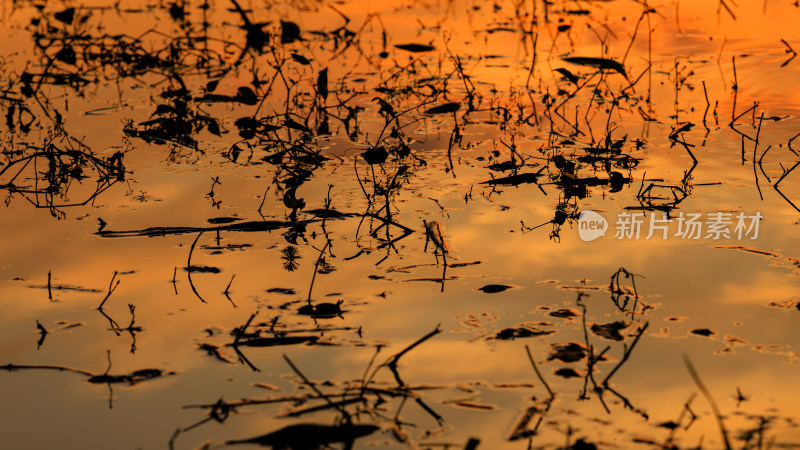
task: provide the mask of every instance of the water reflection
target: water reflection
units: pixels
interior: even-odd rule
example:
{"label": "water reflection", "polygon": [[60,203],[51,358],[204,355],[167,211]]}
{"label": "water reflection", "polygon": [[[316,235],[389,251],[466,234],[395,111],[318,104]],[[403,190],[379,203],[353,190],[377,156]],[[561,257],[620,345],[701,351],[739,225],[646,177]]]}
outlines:
{"label": "water reflection", "polygon": [[[797,8],[787,4],[664,5],[609,3],[568,4],[509,2],[495,4],[327,2],[256,4],[199,1],[163,3],[4,4],[4,30],[0,106],[5,118],[0,175],[4,253],[3,398],[22,411],[1,421],[12,447],[48,447],[73,435],[84,448],[106,448],[123,440],[137,447],[204,448],[241,445],[280,447],[602,448],[639,443],[663,448],[792,446],[799,440],[790,374],[796,368],[797,259],[796,248],[798,133],[794,97]],[[677,217],[685,212],[760,213],[765,226],[758,240],[615,239],[612,232],[590,243],[578,239],[580,213],[589,209],[609,214],[626,211]],[[123,416],[145,412],[148,432],[132,435]],[[107,397],[68,380],[69,371],[110,389]],[[100,433],[77,421],[69,405],[106,426]],[[44,411],[25,411],[29,399],[46,397],[53,406]],[[47,434],[35,429],[39,419],[51,424]],[[112,385],[129,387],[136,395],[111,391]],[[105,372],[77,369],[107,365]]]}

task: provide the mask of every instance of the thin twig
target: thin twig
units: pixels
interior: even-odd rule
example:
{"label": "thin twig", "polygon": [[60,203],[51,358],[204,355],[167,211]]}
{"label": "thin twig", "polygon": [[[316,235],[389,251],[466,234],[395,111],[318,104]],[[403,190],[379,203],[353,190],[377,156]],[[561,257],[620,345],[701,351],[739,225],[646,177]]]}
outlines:
{"label": "thin twig", "polygon": [[763,119],[763,111],[759,119],[758,127],[755,140],[753,154],[753,169],[754,173],[755,181],[760,198],[763,202],[763,196],[760,188],[756,166],[757,154],[756,154],[758,146],[761,127]]}
{"label": "thin twig", "polygon": [[260,372],[260,369],[253,365],[249,360],[239,349],[238,344],[242,336],[245,332],[247,328],[255,317],[259,311],[253,313],[242,327],[235,329],[235,336],[234,341],[231,345],[234,350],[239,358],[240,362],[247,364],[252,370],[256,372]]}
{"label": "thin twig", "polygon": [[550,402],[555,398],[555,395],[541,374],[536,365],[531,353],[528,345],[526,344],[525,346],[528,357],[530,361],[537,376],[547,390],[550,396]]}
{"label": "thin twig", "polygon": [[608,383],[611,378],[616,372],[628,359],[631,353],[646,329],[648,328],[650,322],[646,322],[639,331],[634,340],[630,346],[626,348],[622,358],[618,364],[614,368],[606,377],[601,384],[602,384],[604,388],[608,389]]}
{"label": "thin twig", "polygon": [[193,283],[191,275],[192,273],[192,269],[191,260],[192,254],[198,241],[204,232],[205,231],[201,231],[191,245],[190,250],[188,257],[187,264],[187,277],[191,288],[193,292],[202,303],[207,303],[200,295],[197,290]]}
{"label": "thin twig", "polygon": [[334,408],[340,411],[344,418],[346,422],[350,422],[350,415],[347,411],[342,404],[336,404],[328,398],[328,396],[323,393],[316,387],[315,383],[313,383],[299,370],[289,358],[285,353],[282,356],[296,374],[302,379],[305,384],[313,390],[313,391],[327,402],[329,406]]}
{"label": "thin twig", "polygon": [[711,406],[719,426],[725,446],[725,450],[731,450],[732,448],[729,441],[727,431],[726,431],[722,416],[716,403],[708,390],[700,378],[690,360],[687,354],[683,354],[683,360],[692,378]]}
{"label": "thin twig", "polygon": [[105,297],[102,301],[101,304],[95,309],[102,310],[105,303],[113,292],[114,292],[119,284],[119,280],[116,281],[116,285],[114,282],[119,272],[115,271],[109,284],[108,291]]}
{"label": "thin twig", "polygon": [[313,272],[311,282],[309,287],[308,298],[307,300],[309,305],[311,304],[312,291],[320,261],[324,256],[325,252],[330,245],[331,241],[329,239],[323,248],[320,252],[320,254],[316,261]]}

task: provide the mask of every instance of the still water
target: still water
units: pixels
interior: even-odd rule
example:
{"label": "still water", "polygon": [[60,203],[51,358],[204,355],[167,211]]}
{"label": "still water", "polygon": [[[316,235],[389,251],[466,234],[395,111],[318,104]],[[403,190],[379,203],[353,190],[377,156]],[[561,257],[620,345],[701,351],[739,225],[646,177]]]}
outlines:
{"label": "still water", "polygon": [[0,166],[0,306],[0,447],[9,449],[428,448],[800,448],[798,366],[800,169],[799,7],[791,2],[343,1],[268,2],[179,0],[175,2],[2,2],[0,109],[4,117]]}

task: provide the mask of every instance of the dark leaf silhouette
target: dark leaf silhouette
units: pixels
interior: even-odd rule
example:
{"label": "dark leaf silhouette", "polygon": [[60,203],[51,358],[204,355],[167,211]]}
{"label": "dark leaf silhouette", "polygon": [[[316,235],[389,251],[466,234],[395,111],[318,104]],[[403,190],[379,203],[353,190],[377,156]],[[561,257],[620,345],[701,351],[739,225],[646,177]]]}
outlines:
{"label": "dark leaf silhouette", "polygon": [[626,328],[631,324],[621,321],[617,321],[605,324],[593,324],[591,327],[591,331],[598,336],[615,341],[621,341],[625,338],[618,332],[621,330]]}
{"label": "dark leaf silhouette", "polygon": [[368,164],[381,164],[385,162],[388,156],[388,153],[384,147],[374,147],[376,148],[371,148],[363,153],[361,155]]}
{"label": "dark leaf silhouette", "polygon": [[432,115],[450,113],[458,111],[460,107],[460,103],[450,102],[444,104],[433,107],[425,111],[425,114]]}
{"label": "dark leaf silhouette", "polygon": [[60,50],[56,55],[56,59],[66,63],[74,65],[77,61],[76,53],[71,45],[67,45]]}
{"label": "dark leaf silhouette", "polygon": [[417,53],[422,52],[427,52],[435,50],[435,47],[425,44],[419,44],[414,43],[410,44],[403,44],[395,45],[396,48],[408,51]]}
{"label": "dark leaf silhouette", "polygon": [[217,121],[213,119],[211,119],[208,123],[207,127],[209,132],[217,136],[221,136],[221,133],[219,125]]}
{"label": "dark leaf silhouette", "polygon": [[171,3],[168,11],[172,19],[177,20],[181,20],[185,18],[186,12],[183,5],[176,2],[175,3]]}
{"label": "dark leaf silhouette", "polygon": [[238,87],[238,93],[237,91],[236,99],[240,102],[247,105],[255,105],[258,103],[258,99],[256,95],[253,90],[246,86]]}
{"label": "dark leaf silhouette", "polygon": [[576,370],[571,368],[560,368],[554,372],[556,375],[565,378],[580,378],[581,374]]}
{"label": "dark leaf silhouette", "polygon": [[559,345],[554,344],[552,347],[551,353],[548,357],[548,360],[557,359],[564,362],[573,362],[581,360],[588,354],[588,350],[584,345],[573,342]]}
{"label": "dark leaf silhouette", "polygon": [[269,293],[277,293],[287,295],[295,295],[296,293],[295,289],[291,288],[271,288],[266,290]]}
{"label": "dark leaf silhouette", "polygon": [[614,70],[627,78],[627,75],[623,65],[620,63],[611,59],[592,57],[567,57],[562,60],[575,64],[594,67],[600,69]]}
{"label": "dark leaf silhouette", "polygon": [[75,15],[75,7],[71,7],[59,12],[54,14],[55,19],[70,26],[73,23]]}
{"label": "dark leaf silhouette", "polygon": [[320,303],[316,305],[312,305],[308,304],[303,306],[298,309],[298,313],[302,315],[307,315],[316,318],[328,318],[341,317],[344,312],[341,308],[342,300],[340,300],[335,303]]}
{"label": "dark leaf silhouette", "polygon": [[234,124],[239,130],[239,135],[245,139],[249,139],[255,136],[258,125],[259,127],[259,122],[255,119],[251,117],[243,117],[236,120]]}
{"label": "dark leaf silhouette", "polygon": [[693,335],[694,334],[707,337],[716,334],[716,332],[707,328],[697,328],[699,329],[694,329],[690,331]]}
{"label": "dark leaf silhouette", "polygon": [[298,424],[285,427],[265,435],[248,439],[238,440],[230,440],[225,444],[239,444],[248,443],[271,447],[275,449],[314,449],[336,443],[342,443],[351,447],[353,442],[358,438],[372,434],[380,428],[374,425],[347,425],[335,426],[316,424]]}
{"label": "dark leaf silhouette", "polygon": [[611,188],[610,191],[612,193],[621,191],[623,187],[624,187],[626,183],[630,182],[630,179],[625,177],[619,172],[611,172],[609,180],[609,184]]}
{"label": "dark leaf silhouette", "polygon": [[218,267],[192,265],[184,268],[187,272],[194,273],[220,273],[222,269],[216,268]]}
{"label": "dark leaf silhouette", "polygon": [[555,333],[555,330],[543,330],[533,327],[521,326],[516,328],[505,328],[497,332],[493,337],[497,339],[503,340],[519,338],[532,337],[547,335]]}
{"label": "dark leaf silhouette", "polygon": [[310,61],[305,57],[297,53],[291,53],[291,56],[293,60],[303,65],[310,65]]}
{"label": "dark leaf silhouette", "polygon": [[516,186],[522,184],[536,183],[537,179],[542,175],[539,173],[524,173],[503,177],[497,178],[481,182],[481,184],[496,185],[501,185]]}
{"label": "dark leaf silhouette", "polygon": [[575,317],[579,315],[577,311],[573,309],[569,308],[560,309],[555,311],[550,312],[549,315],[553,317],[564,318],[570,318]]}
{"label": "dark leaf silhouette", "polygon": [[300,29],[298,25],[293,22],[281,21],[281,43],[284,44],[292,43],[300,39]]}
{"label": "dark leaf silhouette", "polygon": [[566,79],[572,83],[577,85],[579,78],[568,70],[564,68],[558,68],[554,71],[558,72],[563,75]]}
{"label": "dark leaf silhouette", "polygon": [[511,288],[511,286],[495,284],[489,284],[479,288],[479,290],[485,293],[496,293],[504,291],[510,288]]}
{"label": "dark leaf silhouette", "polygon": [[328,95],[328,73],[327,68],[320,70],[317,79],[317,89],[320,96],[324,99],[326,99]]}

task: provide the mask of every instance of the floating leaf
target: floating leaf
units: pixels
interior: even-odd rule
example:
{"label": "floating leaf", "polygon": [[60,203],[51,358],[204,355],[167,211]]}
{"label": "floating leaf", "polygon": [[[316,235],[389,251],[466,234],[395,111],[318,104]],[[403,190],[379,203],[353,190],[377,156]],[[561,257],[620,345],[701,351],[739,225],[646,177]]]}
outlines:
{"label": "floating leaf", "polygon": [[295,289],[291,288],[285,288],[275,287],[277,288],[273,288],[267,289],[267,291],[265,292],[272,293],[277,293],[287,295],[295,295],[296,293]]}
{"label": "floating leaf", "polygon": [[576,310],[569,308],[563,308],[565,309],[561,309],[554,311],[553,311],[548,314],[553,317],[564,318],[571,318],[577,316],[578,316],[578,314]]}
{"label": "floating leaf", "polygon": [[[564,378],[579,378],[583,376],[577,370],[570,368],[560,368],[554,372],[555,374]],[[574,448],[576,447],[571,447]]]}
{"label": "floating leaf", "polygon": [[249,139],[255,136],[256,130],[259,124],[257,120],[252,117],[243,117],[236,120],[234,124],[239,130],[239,135],[245,139]]}
{"label": "floating leaf", "polygon": [[377,101],[380,106],[379,113],[386,113],[388,116],[393,117],[395,116],[394,110],[392,106],[387,102],[383,99],[376,97],[373,100]]}
{"label": "floating leaf", "polygon": [[75,7],[71,7],[59,12],[54,14],[55,19],[61,22],[69,25],[73,22],[75,14]]}
{"label": "floating leaf", "polygon": [[300,39],[300,28],[296,23],[292,22],[281,21],[281,43],[286,44],[294,42]]}
{"label": "floating leaf", "polygon": [[324,99],[326,99],[328,95],[328,72],[327,67],[319,72],[317,79],[317,89],[320,96]]}
{"label": "floating leaf", "polygon": [[315,306],[315,313],[319,315],[338,315],[342,313],[340,306],[342,302],[341,300],[336,303],[321,303]]}
{"label": "floating leaf", "polygon": [[361,155],[367,163],[371,165],[376,164],[381,164],[387,160],[388,153],[384,147],[380,146],[371,148],[361,154]]}
{"label": "floating leaf", "polygon": [[435,47],[425,44],[419,44],[414,43],[410,44],[403,44],[395,45],[396,48],[407,51],[416,53],[423,52],[427,52],[435,50]]}
{"label": "floating leaf", "polygon": [[182,20],[185,16],[186,13],[183,5],[176,2],[171,4],[168,11],[171,17],[175,20]]}
{"label": "floating leaf", "polygon": [[543,330],[533,327],[520,326],[516,328],[511,327],[509,328],[505,328],[499,331],[494,335],[494,339],[504,340],[520,338],[541,336],[555,333],[555,330]]}
{"label": "floating leaf", "polygon": [[460,107],[460,103],[451,102],[436,106],[435,106],[425,111],[425,114],[431,115],[447,113],[452,113],[458,111]]}
{"label": "floating leaf", "polygon": [[512,176],[502,177],[482,182],[480,184],[495,185],[503,185],[516,186],[521,184],[536,183],[537,178],[543,175],[539,173],[522,173],[524,174],[510,175]]}
{"label": "floating leaf", "polygon": [[200,266],[192,265],[184,268],[184,270],[191,273],[219,273],[222,271],[219,268],[210,266]]}
{"label": "floating leaf", "polygon": [[716,334],[716,332],[707,328],[697,328],[699,329],[694,329],[690,331],[691,333],[702,336],[706,336],[707,337]]}
{"label": "floating leaf", "polygon": [[572,83],[577,85],[579,78],[568,70],[564,68],[558,68],[554,71],[558,72],[563,75],[566,79]]}
{"label": "floating leaf", "polygon": [[303,209],[305,206],[305,202],[303,198],[296,198],[296,194],[297,186],[293,186],[284,193],[283,200],[284,205],[288,208],[295,209]]}
{"label": "floating leaf", "polygon": [[548,356],[548,360],[557,359],[566,363],[578,361],[584,358],[588,352],[587,348],[583,345],[575,342],[571,342],[566,344],[554,344],[550,356]]}
{"label": "floating leaf", "polygon": [[237,91],[236,99],[240,102],[247,105],[255,105],[258,103],[258,99],[256,95],[253,90],[246,86],[238,87],[238,93]]}
{"label": "floating leaf", "polygon": [[208,123],[208,131],[213,134],[217,136],[221,136],[220,128],[218,123],[215,119],[211,119]]}
{"label": "floating leaf", "polygon": [[568,57],[563,59],[564,61],[579,65],[589,66],[602,69],[614,70],[627,78],[627,75],[623,65],[620,63],[611,59],[591,57]]}
{"label": "floating leaf", "polygon": [[672,421],[666,421],[668,422],[663,422],[656,425],[659,427],[666,428],[672,430],[678,428],[679,424]]}
{"label": "floating leaf", "polygon": [[298,309],[298,314],[307,315],[316,318],[327,318],[342,317],[343,310],[339,306],[344,302],[340,300],[336,303],[320,303],[316,305],[304,305]]}
{"label": "floating leaf", "polygon": [[510,288],[511,288],[511,286],[496,284],[490,284],[477,289],[482,291],[485,293],[498,293],[506,290]]}
{"label": "floating leaf", "polygon": [[614,193],[621,191],[624,186],[626,182],[630,181],[630,179],[623,176],[621,173],[615,171],[610,173],[609,184],[611,188],[610,192]]}
{"label": "floating leaf", "polygon": [[[520,166],[514,161],[509,160],[498,163],[490,164],[487,168],[494,171],[502,171],[518,169]],[[489,184],[488,182],[484,182],[485,184]]]}
{"label": "floating leaf", "polygon": [[59,60],[68,64],[75,65],[77,60],[75,51],[71,45],[66,45],[57,53],[55,57]]}
{"label": "floating leaf", "polygon": [[626,328],[631,324],[621,321],[618,321],[605,324],[593,324],[591,327],[592,332],[597,335],[604,338],[616,341],[621,341],[625,338],[618,332],[621,330]]}
{"label": "floating leaf", "polygon": [[291,53],[291,56],[293,60],[303,65],[310,65],[310,61],[305,57],[299,54],[295,53]]}

